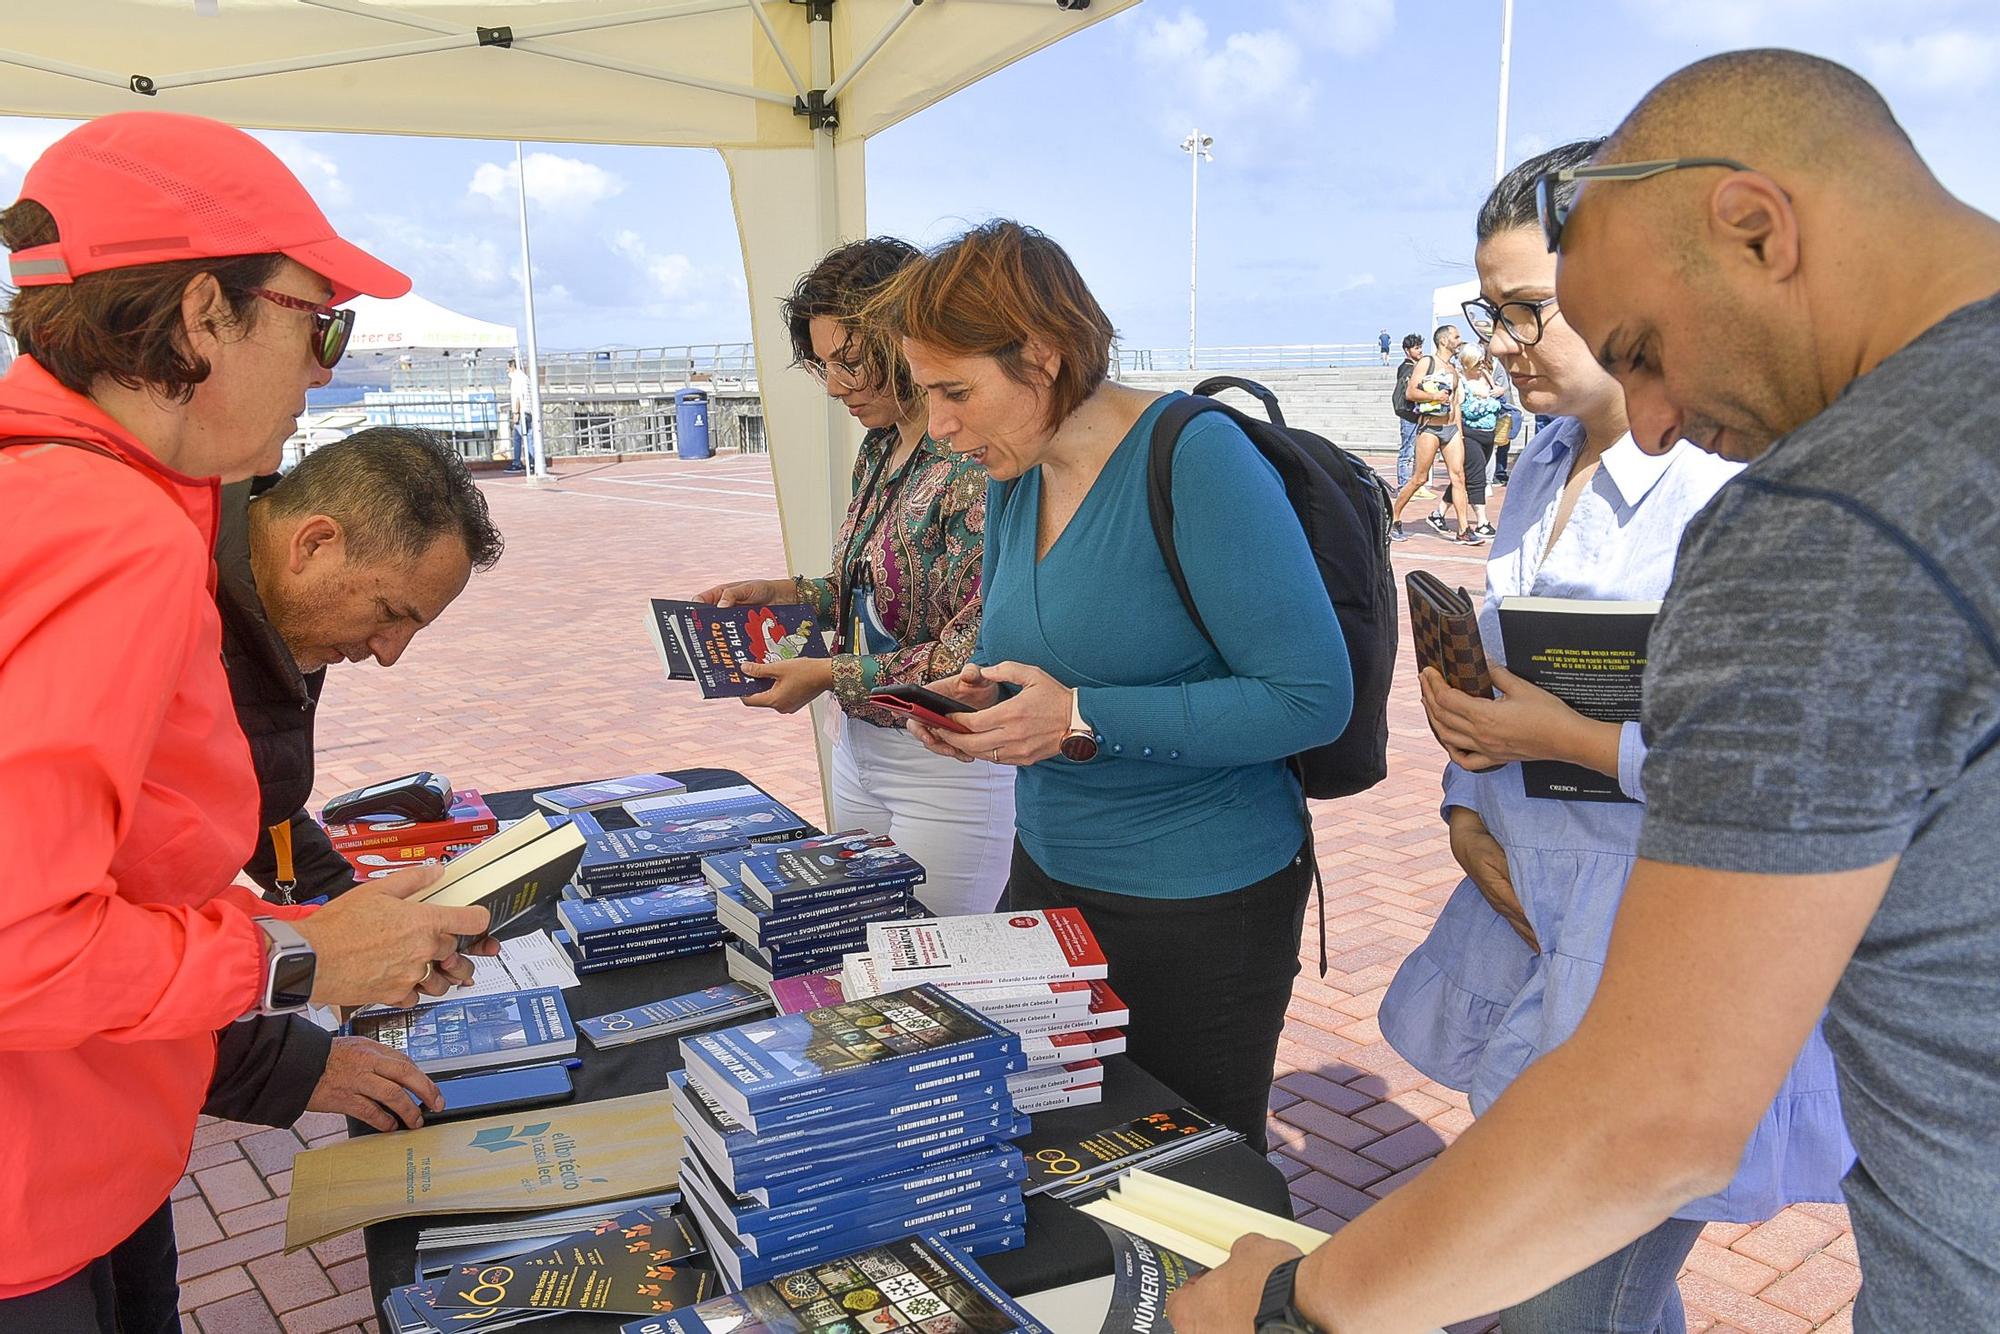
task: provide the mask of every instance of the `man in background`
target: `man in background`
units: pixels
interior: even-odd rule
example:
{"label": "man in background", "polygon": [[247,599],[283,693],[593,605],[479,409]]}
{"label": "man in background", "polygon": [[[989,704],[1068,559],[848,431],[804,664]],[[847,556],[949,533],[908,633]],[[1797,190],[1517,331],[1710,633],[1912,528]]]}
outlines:
{"label": "man in background", "polygon": [[506,470],[512,472],[524,471],[528,463],[533,431],[533,412],[528,378],[515,359],[510,359],[507,364],[510,410],[510,432],[512,455]]}
{"label": "man in background", "polygon": [[[336,896],[355,884],[355,875],[304,808],[314,785],[314,721],[327,666],[340,660],[394,665],[417,632],[432,623],[463,590],[473,570],[491,567],[503,548],[482,496],[451,447],[426,432],[385,426],[366,430],[308,454],[290,473],[224,486],[216,551],[224,662],[239,723],[248,741],[261,790],[260,837],[245,873],[281,902]],[[433,1106],[437,1090],[407,1059],[371,1041],[332,1036],[301,1015],[252,1018],[223,1029],[206,1115],[288,1127],[306,1110],[338,1111],[385,1130],[420,1119],[405,1087]]]}
{"label": "man in background", "polygon": [[[1419,427],[1419,418],[1407,397],[1409,380],[1422,353],[1424,341],[1420,334],[1410,333],[1402,341],[1403,360],[1398,366],[1395,386],[1392,392],[1392,408],[1400,424],[1400,440],[1397,458],[1397,490],[1401,489],[1408,480],[1414,465],[1415,438]],[[1420,495],[1429,494],[1421,490]]]}

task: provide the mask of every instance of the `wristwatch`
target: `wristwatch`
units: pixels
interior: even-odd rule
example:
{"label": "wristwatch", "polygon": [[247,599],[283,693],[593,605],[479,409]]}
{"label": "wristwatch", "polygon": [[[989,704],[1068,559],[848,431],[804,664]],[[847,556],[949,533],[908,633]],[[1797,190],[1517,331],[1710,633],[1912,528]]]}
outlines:
{"label": "wristwatch", "polygon": [[316,954],[311,946],[289,921],[273,918],[255,918],[255,923],[264,934],[266,962],[264,988],[256,1011],[266,1016],[304,1011],[309,1005],[316,973]]}
{"label": "wristwatch", "polygon": [[1254,1324],[1255,1334],[1321,1334],[1320,1330],[1299,1311],[1294,1300],[1294,1273],[1304,1257],[1298,1256],[1282,1262],[1273,1269],[1266,1281]]}
{"label": "wristwatch", "polygon": [[1083,718],[1080,707],[1080,692],[1072,688],[1072,704],[1068,731],[1060,744],[1060,753],[1066,758],[1075,762],[1085,762],[1095,758],[1099,748],[1097,739],[1093,731]]}

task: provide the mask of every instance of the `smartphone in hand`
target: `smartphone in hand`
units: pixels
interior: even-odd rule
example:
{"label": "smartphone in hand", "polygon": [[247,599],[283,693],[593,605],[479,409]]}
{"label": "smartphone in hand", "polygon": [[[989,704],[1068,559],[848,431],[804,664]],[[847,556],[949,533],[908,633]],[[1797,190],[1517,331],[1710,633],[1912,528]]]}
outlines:
{"label": "smartphone in hand", "polygon": [[873,690],[868,698],[871,703],[940,729],[965,734],[972,730],[952,715],[974,712],[970,706],[933,690],[917,685],[890,685]]}

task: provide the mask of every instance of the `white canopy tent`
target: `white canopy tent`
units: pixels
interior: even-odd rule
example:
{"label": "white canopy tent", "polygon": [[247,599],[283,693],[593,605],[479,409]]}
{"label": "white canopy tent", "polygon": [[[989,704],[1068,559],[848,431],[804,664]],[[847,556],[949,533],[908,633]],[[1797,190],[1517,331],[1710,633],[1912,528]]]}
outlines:
{"label": "white canopy tent", "polygon": [[[822,252],[866,233],[863,163],[867,138],[1040,48],[1135,4],[1138,0],[683,0],[625,5],[577,0],[66,0],[58,5],[14,2],[0,28],[0,114],[77,118],[148,107],[202,114],[247,127],[563,142],[605,142],[718,148],[730,172],[760,364],[777,369],[791,360],[777,300]],[[787,556],[794,569],[820,566],[830,548],[858,437],[850,419],[803,375],[760,376]]]}
{"label": "white canopy tent", "polygon": [[516,349],[516,328],[466,316],[413,293],[388,300],[362,295],[348,303],[357,313],[349,350],[355,353],[393,352],[420,349],[443,350]]}

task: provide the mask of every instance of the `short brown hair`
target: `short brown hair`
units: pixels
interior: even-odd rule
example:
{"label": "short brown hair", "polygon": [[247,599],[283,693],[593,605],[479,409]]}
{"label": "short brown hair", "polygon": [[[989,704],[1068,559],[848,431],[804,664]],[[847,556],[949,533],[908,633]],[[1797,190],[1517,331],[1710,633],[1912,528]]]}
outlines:
{"label": "short brown hair", "polygon": [[868,301],[899,271],[921,257],[917,248],[901,239],[883,236],[848,243],[833,249],[804,274],[782,306],[796,365],[817,365],[809,328],[814,317],[832,318],[847,332],[841,354],[859,366],[867,386],[888,389],[905,414],[918,406],[924,397],[914,385],[893,334],[860,318]]}
{"label": "short brown hair", "polygon": [[[869,318],[901,337],[955,356],[993,357],[1007,378],[1049,394],[1046,424],[1052,430],[1080,406],[1107,378],[1113,326],[1061,246],[1043,233],[1014,221],[996,220],[972,228],[901,270],[869,307]],[[1029,340],[1037,340],[1056,354],[1060,363],[1052,377],[1043,375],[1024,355]]]}
{"label": "short brown hair", "polygon": [[[284,260],[278,253],[227,258],[182,260],[88,273],[71,283],[27,287],[14,291],[6,311],[7,325],[21,348],[68,389],[84,395],[101,375],[129,389],[148,387],[184,403],[210,374],[211,366],[188,350],[181,339],[181,301],[188,284],[203,274],[214,275],[231,310],[234,324],[247,329],[257,317],[257,299],[251,289],[267,284]],[[41,204],[25,199],[0,212],[0,243],[15,251],[60,240],[55,220]]]}

